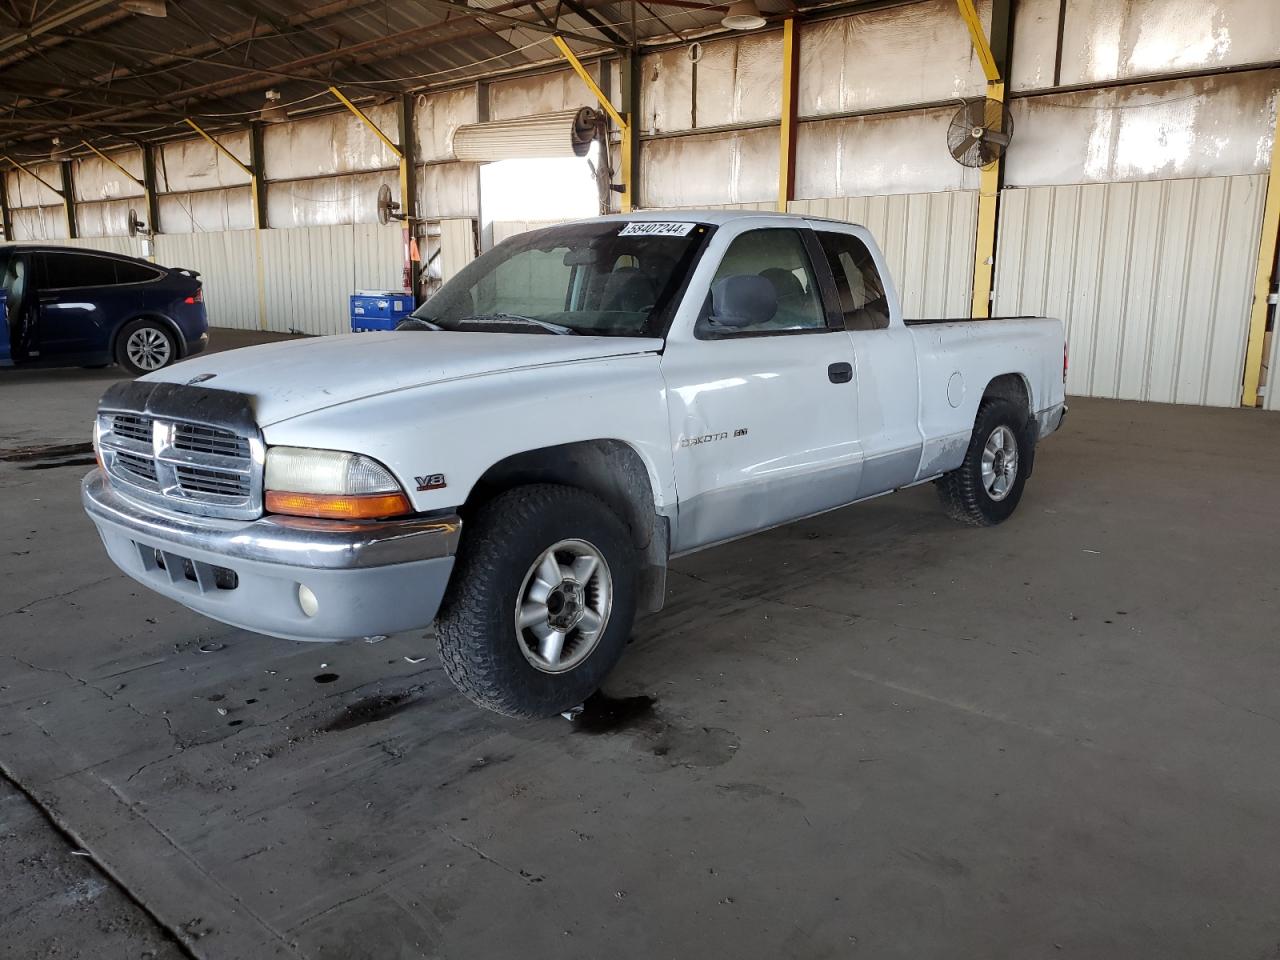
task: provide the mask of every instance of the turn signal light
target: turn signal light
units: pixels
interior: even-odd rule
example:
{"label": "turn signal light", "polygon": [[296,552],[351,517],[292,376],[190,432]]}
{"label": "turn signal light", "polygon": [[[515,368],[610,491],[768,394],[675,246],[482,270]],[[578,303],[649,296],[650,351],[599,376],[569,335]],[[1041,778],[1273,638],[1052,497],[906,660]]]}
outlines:
{"label": "turn signal light", "polygon": [[334,495],[268,491],[265,495],[265,507],[267,512],[287,515],[328,519],[372,519],[404,515],[412,512],[411,504],[403,493],[355,495]]}

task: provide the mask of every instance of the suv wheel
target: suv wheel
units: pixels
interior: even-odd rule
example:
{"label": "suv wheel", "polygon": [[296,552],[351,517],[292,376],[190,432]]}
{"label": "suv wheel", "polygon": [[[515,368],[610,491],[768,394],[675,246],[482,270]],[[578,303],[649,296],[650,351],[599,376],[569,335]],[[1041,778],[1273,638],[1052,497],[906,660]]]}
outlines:
{"label": "suv wheel", "polygon": [[136,376],[164,368],[179,359],[175,340],[169,330],[159,321],[142,319],[130,322],[121,331],[118,342],[117,359],[120,365]]}

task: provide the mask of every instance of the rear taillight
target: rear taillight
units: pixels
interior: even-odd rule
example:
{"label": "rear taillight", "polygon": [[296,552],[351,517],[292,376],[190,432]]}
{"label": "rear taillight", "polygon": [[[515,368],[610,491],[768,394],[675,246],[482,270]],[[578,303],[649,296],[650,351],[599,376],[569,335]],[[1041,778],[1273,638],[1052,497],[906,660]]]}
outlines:
{"label": "rear taillight", "polygon": [[203,288],[198,286],[194,295],[187,297],[184,302],[188,305],[193,305],[203,303]]}
{"label": "rear taillight", "polygon": [[1068,346],[1064,341],[1063,367],[1062,370],[1062,377],[1064,385],[1067,381],[1068,367]]}

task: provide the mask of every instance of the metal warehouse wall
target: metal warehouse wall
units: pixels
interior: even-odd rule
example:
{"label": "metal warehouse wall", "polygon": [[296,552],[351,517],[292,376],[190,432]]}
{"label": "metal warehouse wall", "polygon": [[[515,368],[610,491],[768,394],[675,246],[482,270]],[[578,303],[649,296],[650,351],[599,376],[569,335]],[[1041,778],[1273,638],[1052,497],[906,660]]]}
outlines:
{"label": "metal warehouse wall", "polygon": [[[1252,283],[1280,81],[1280,2],[1259,0],[1015,0],[1007,96],[1017,129],[1004,164],[993,299],[996,312],[1041,312],[1064,317],[1072,350],[1071,392],[1230,406],[1238,402]],[[945,148],[945,131],[960,99],[984,95],[987,84],[953,0],[925,0],[799,24],[797,164],[791,209],[863,221],[884,247],[909,315],[967,315],[971,296],[979,173],[952,162]],[[215,323],[322,333],[345,329],[345,295],[355,288],[400,287],[404,251],[399,227],[377,228],[373,200],[382,182],[400,192],[395,156],[347,112],[335,111],[264,128],[268,228],[255,235],[249,177],[241,167],[199,137],[171,142],[153,150],[159,190],[156,257],[203,271]],[[780,30],[766,30],[703,41],[696,64],[686,43],[641,55],[638,118],[639,205],[652,208],[727,207],[774,209],[777,196],[782,43]],[[460,124],[597,105],[573,72],[555,67],[421,94],[412,101],[417,212],[431,222],[420,242],[424,258],[440,250],[431,274],[451,275],[467,260],[480,203],[478,165],[455,160],[451,137]],[[138,251],[122,234],[129,207],[141,207],[141,151],[124,148],[103,159],[82,157],[72,163],[80,244]],[[63,239],[68,235],[61,197],[22,172],[4,174],[15,239]],[[619,63],[593,60],[586,66],[618,104]],[[218,137],[238,159],[249,161],[249,133],[232,131]],[[366,112],[394,137],[396,107],[371,105]],[[60,164],[32,161],[32,172],[59,184]],[[530,225],[501,222],[494,232],[507,236]],[[1270,368],[1276,371],[1280,345],[1270,344]],[[1267,397],[1267,406],[1280,410],[1279,389]]]}
{"label": "metal warehouse wall", "polygon": [[1043,187],[1005,191],[1002,200],[995,308],[999,314],[1048,314],[1061,317],[1067,326],[1070,361],[1068,393],[1126,399],[1228,406],[1238,405],[1266,177],[1250,176]]}

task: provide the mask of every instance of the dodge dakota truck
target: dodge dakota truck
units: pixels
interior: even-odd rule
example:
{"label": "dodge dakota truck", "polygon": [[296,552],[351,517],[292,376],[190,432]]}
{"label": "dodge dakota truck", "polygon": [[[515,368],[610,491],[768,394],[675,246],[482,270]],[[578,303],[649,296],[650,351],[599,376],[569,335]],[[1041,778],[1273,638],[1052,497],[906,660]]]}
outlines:
{"label": "dodge dakota truck", "polygon": [[113,561],[132,578],[204,615],[256,632],[294,640],[331,641],[434,627],[445,672],[471,701],[512,717],[540,717],[567,710],[595,691],[622,654],[636,616],[662,608],[671,558],[930,480],[951,517],[977,526],[1010,517],[1024,493],[1038,442],[1058,427],[1064,415],[1064,329],[1052,319],[905,320],[883,257],[866,228],[844,222],[756,212],[684,211],[620,215],[540,229],[509,239],[470,263],[396,331],[281,342],[192,359],[111,388],[100,402],[93,433],[100,466],[84,479],[81,498]]}

